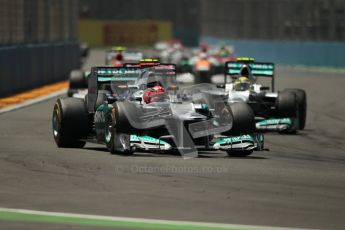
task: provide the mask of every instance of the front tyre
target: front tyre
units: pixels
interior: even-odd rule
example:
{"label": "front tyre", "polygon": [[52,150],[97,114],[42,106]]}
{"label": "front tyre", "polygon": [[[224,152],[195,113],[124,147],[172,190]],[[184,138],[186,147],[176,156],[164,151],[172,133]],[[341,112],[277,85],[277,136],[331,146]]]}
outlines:
{"label": "front tyre", "polygon": [[237,102],[229,104],[231,111],[231,112],[233,119],[233,124],[232,129],[225,133],[223,133],[224,135],[233,136],[245,134],[250,134],[255,132],[255,116],[252,110],[248,104],[241,102]]}
{"label": "front tyre", "polygon": [[295,94],[299,112],[298,116],[299,122],[299,129],[302,130],[305,128],[306,121],[307,107],[307,96],[305,90],[299,89],[287,89],[283,91],[285,91],[290,92]]}
{"label": "front tyre", "polygon": [[108,149],[111,154],[116,154],[115,142],[116,128],[116,121],[115,117],[114,110],[106,117],[105,132],[105,142]]}
{"label": "front tyre", "polygon": [[111,113],[108,114],[106,118],[105,129],[105,142],[108,149],[111,154],[130,155],[134,154],[132,150],[118,151],[116,145],[117,138],[118,132],[117,134],[119,124],[118,113],[116,110],[118,106],[116,106],[112,109]]}
{"label": "front tyre", "polygon": [[279,117],[296,117],[297,113],[297,109],[298,109],[297,105],[296,96],[294,93],[287,91],[283,91],[278,94],[277,105],[277,112]]}
{"label": "front tyre", "polygon": [[72,97],[74,93],[77,93],[79,89],[85,89],[88,87],[87,80],[84,76],[84,75],[83,71],[79,70],[73,70],[70,72],[69,81],[69,89],[67,93],[68,97]]}
{"label": "front tyre", "polygon": [[253,152],[252,148],[251,150],[228,150],[227,152],[228,156],[233,157],[245,157],[253,153]]}
{"label": "front tyre", "polygon": [[278,117],[280,117],[284,118],[288,117],[293,119],[292,125],[289,129],[281,131],[278,133],[285,134],[296,134],[298,129],[298,120],[299,110],[297,102],[295,93],[288,91],[283,91],[278,94],[277,105],[277,109]]}

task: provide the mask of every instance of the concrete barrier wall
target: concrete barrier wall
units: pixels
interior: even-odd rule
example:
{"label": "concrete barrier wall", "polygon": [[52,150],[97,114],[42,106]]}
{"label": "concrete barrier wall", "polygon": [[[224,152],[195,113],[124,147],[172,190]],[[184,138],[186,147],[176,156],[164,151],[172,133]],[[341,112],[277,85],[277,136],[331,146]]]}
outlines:
{"label": "concrete barrier wall", "polygon": [[295,42],[273,41],[241,40],[227,39],[223,39],[212,37],[203,37],[201,40],[210,44],[229,44],[234,46],[236,55],[239,56],[248,56],[256,58],[256,60],[265,61],[272,61],[281,64],[294,65],[317,66],[338,67],[345,68],[345,42]]}
{"label": "concrete barrier wall", "polygon": [[67,79],[71,70],[80,67],[80,52],[79,43],[75,42],[64,42],[62,43],[30,44],[22,45],[0,46],[0,97],[6,96],[47,84]]}

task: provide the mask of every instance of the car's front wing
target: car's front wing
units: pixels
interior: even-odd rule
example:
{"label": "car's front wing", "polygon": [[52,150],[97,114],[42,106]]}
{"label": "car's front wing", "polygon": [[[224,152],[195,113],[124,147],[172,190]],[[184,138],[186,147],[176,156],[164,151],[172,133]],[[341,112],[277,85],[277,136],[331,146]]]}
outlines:
{"label": "car's front wing", "polygon": [[[213,140],[208,143],[207,147],[202,147],[197,149],[208,150],[220,150],[225,151],[234,150],[238,151],[245,150],[259,150],[257,151],[263,150],[264,142],[264,137],[262,133],[258,133],[254,134],[249,134],[237,136],[218,136],[213,138]],[[167,141],[169,139],[161,140],[164,138],[155,138],[148,136],[144,136],[130,135],[130,144],[131,148],[142,150],[151,151],[166,151],[174,149],[173,145]]]}

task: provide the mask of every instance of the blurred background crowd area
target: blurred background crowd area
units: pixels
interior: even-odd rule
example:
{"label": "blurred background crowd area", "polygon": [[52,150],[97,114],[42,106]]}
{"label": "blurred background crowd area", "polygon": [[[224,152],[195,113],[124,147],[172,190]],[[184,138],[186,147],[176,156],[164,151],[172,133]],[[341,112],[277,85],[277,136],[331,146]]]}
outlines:
{"label": "blurred background crowd area", "polygon": [[[345,41],[345,0],[339,0],[144,0],[30,0],[0,0],[0,44],[36,43],[47,42],[82,40],[88,40],[92,45],[99,46],[116,41],[121,42],[121,33],[125,44],[133,45],[154,43],[157,39],[180,38],[187,45],[197,45],[202,36],[211,36],[234,39],[278,40],[291,41]],[[138,39],[130,35],[131,33],[144,38]]]}
{"label": "blurred background crowd area", "polygon": [[292,65],[345,67],[345,0],[0,0],[0,97],[9,95],[39,86],[67,79],[70,71],[80,67],[81,43],[87,43],[89,47],[102,47],[119,46],[151,48],[159,41],[179,40],[186,47],[197,46],[201,43],[216,45],[224,44],[232,46],[237,56],[251,56],[263,61],[272,61],[279,64]]}

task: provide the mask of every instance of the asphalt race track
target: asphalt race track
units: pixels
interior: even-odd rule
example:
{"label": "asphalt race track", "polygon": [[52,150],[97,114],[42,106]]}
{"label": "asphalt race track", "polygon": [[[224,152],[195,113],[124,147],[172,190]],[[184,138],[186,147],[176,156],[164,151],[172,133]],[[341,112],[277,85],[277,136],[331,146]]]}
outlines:
{"label": "asphalt race track", "polygon": [[[308,71],[286,67],[278,67],[276,80],[278,89],[297,87],[306,89],[308,97],[308,114],[306,130],[296,135],[286,135],[272,134],[266,135],[266,146],[271,151],[257,152],[246,158],[231,158],[222,153],[201,153],[199,158],[187,160],[175,155],[164,155],[144,153],[137,153],[133,156],[122,156],[112,155],[101,145],[87,144],[84,149],[57,149],[52,136],[51,121],[54,99],[0,115],[0,207],[89,214],[162,219],[288,227],[332,229],[344,229],[345,221],[345,75],[338,73],[328,73],[324,71]],[[31,224],[2,221],[0,225],[1,229],[86,229],[78,226],[39,224]],[[104,59],[102,51],[94,51],[89,62],[100,65]]]}

